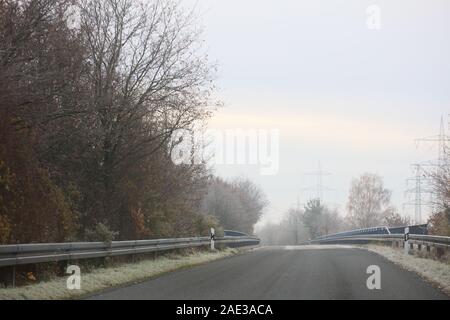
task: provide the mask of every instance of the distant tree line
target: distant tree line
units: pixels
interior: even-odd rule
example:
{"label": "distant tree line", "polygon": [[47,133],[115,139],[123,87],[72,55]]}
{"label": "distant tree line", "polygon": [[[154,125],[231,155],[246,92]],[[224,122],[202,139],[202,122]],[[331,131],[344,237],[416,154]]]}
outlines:
{"label": "distant tree line", "polygon": [[[171,137],[178,129],[191,130],[196,123],[205,121],[212,114],[215,67],[208,60],[202,46],[201,32],[192,13],[184,11],[176,1],[164,0],[139,1],[129,0],[0,0],[0,243],[60,242],[83,239],[88,240],[137,239],[207,234],[210,227],[222,223],[226,227],[251,231],[264,206],[259,200],[260,191],[248,181],[237,181],[230,184],[214,179],[205,164],[173,164],[171,155],[177,144]],[[229,209],[215,208],[211,201],[216,187],[226,190],[221,196],[232,198]]]}
{"label": "distant tree line", "polygon": [[290,209],[284,216],[281,222],[268,224],[260,228],[257,233],[262,239],[264,243],[271,245],[289,245],[298,244],[322,236],[354,229],[359,229],[383,226],[388,226],[392,227],[409,225],[411,222],[408,218],[401,216],[394,207],[390,204],[391,192],[384,187],[383,180],[380,176],[374,174],[366,173],[353,180],[351,185],[347,207],[347,215],[342,217],[336,209],[331,209],[319,199],[312,199],[302,208]]}
{"label": "distant tree line", "polygon": [[[289,245],[296,244],[329,234],[350,230],[384,226],[394,227],[411,225],[413,221],[409,218],[401,215],[391,203],[391,191],[385,188],[382,177],[376,174],[366,173],[352,180],[346,208],[346,215],[339,215],[336,210],[331,210],[318,199],[311,200],[302,208],[291,209],[283,215],[283,219],[277,223],[270,223],[258,228],[257,233],[262,239],[265,244],[274,245]],[[445,160],[441,162],[439,166],[425,173],[431,179],[434,192],[434,211],[428,221],[428,232],[433,235],[450,236],[450,153],[446,152]]]}

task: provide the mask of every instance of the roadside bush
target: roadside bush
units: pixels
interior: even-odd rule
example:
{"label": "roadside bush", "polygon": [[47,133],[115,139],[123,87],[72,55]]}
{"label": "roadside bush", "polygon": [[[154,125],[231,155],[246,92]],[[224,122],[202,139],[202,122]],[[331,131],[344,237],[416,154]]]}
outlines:
{"label": "roadside bush", "polygon": [[111,243],[118,236],[118,232],[115,232],[111,230],[108,226],[102,223],[98,223],[93,229],[90,229],[86,230],[86,241]]}
{"label": "roadside bush", "polygon": [[431,235],[446,236],[450,236],[450,209],[446,209],[445,211],[433,214],[430,219],[429,222],[429,232]]}

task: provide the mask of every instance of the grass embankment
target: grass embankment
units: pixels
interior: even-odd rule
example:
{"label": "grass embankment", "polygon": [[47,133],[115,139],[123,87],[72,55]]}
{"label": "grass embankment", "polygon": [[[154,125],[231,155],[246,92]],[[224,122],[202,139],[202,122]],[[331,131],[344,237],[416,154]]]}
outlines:
{"label": "grass embankment", "polygon": [[406,255],[402,249],[378,245],[370,245],[363,247],[382,256],[399,266],[409,271],[415,272],[417,274],[425,280],[440,288],[444,292],[450,296],[450,265],[449,261],[440,261],[434,260],[429,257],[423,257],[416,255]]}
{"label": "grass embankment", "polygon": [[166,273],[181,269],[198,265],[216,260],[238,254],[239,250],[230,248],[214,252],[206,251],[199,251],[187,254],[171,254],[148,260],[143,260],[139,262],[99,268],[85,274],[81,269],[81,290],[67,290],[67,277],[59,277],[48,281],[22,287],[14,288],[0,288],[0,299],[19,300],[50,300],[79,299],[113,287],[117,287],[144,281]]}

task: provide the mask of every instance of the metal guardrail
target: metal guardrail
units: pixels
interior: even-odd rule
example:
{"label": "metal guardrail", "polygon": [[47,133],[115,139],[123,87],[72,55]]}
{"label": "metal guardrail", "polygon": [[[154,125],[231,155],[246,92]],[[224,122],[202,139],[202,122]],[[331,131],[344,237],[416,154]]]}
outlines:
{"label": "metal guardrail", "polygon": [[[372,241],[381,242],[385,242],[404,241],[404,235],[398,234],[392,234],[388,235],[382,234],[384,235],[357,235],[353,236],[333,237],[319,239],[310,241],[309,244],[331,244],[363,242],[374,242]],[[433,247],[450,248],[450,237],[411,234],[409,236],[408,243]]]}
{"label": "metal guardrail", "polygon": [[415,244],[419,245],[430,246],[446,248],[450,248],[450,237],[439,236],[419,235],[410,235],[409,240],[409,242]]}
{"label": "metal guardrail", "polygon": [[[196,238],[163,239],[155,240],[123,241],[117,241],[109,243],[95,242],[64,243],[42,244],[5,245],[0,247],[0,267],[62,261],[67,261],[87,259],[119,256],[141,254],[187,248],[191,248],[209,246],[211,241],[210,237],[200,237]],[[233,247],[259,245],[260,239],[253,237],[223,237],[214,239],[215,243]]]}
{"label": "metal guardrail", "polygon": [[346,236],[336,237],[324,238],[310,241],[311,244],[321,244],[334,243],[344,242],[367,241],[390,241],[401,240],[403,239],[403,235],[356,235],[352,236]]}

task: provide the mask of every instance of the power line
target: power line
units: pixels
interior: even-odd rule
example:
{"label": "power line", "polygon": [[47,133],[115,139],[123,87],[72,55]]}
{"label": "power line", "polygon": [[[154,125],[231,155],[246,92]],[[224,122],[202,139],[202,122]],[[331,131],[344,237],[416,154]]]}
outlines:
{"label": "power line", "polygon": [[324,176],[331,176],[332,174],[328,172],[322,170],[322,166],[320,160],[318,164],[318,170],[316,171],[310,172],[303,174],[306,176],[314,176],[316,179],[316,185],[311,187],[303,188],[300,190],[305,191],[312,191],[316,193],[316,198],[322,201],[323,201],[323,196],[325,191],[334,191],[334,189],[324,185],[323,180]]}

